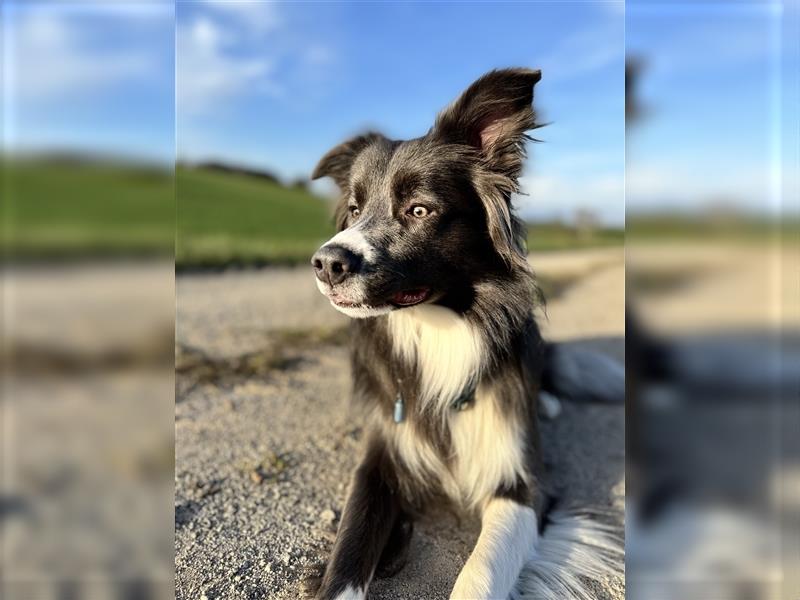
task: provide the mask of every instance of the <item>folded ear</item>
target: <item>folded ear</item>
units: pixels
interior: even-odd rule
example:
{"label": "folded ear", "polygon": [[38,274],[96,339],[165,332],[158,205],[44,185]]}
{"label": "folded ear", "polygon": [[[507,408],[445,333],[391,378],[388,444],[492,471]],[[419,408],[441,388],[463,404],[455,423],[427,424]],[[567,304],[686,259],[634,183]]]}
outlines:
{"label": "folded ear", "polygon": [[469,145],[478,150],[490,169],[498,171],[515,179],[519,174],[525,153],[524,144],[527,139],[526,132],[537,127],[532,106],[534,85],[541,79],[541,71],[520,68],[491,71],[476,81],[454,102],[439,114],[430,134],[446,142]]}
{"label": "folded ear", "polygon": [[316,179],[327,176],[332,177],[343,193],[348,189],[350,170],[355,159],[361,151],[373,142],[383,137],[377,133],[370,132],[355,137],[333,148],[323,156],[313,171],[311,178]]}

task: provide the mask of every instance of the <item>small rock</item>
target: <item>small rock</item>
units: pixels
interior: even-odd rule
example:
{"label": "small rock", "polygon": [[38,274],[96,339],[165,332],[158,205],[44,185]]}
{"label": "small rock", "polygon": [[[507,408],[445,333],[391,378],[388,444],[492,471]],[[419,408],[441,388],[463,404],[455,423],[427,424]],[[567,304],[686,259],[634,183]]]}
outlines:
{"label": "small rock", "polygon": [[334,511],[330,509],[327,509],[322,511],[320,515],[321,520],[326,523],[329,524],[334,522],[336,518],[336,515]]}
{"label": "small rock", "polygon": [[250,479],[255,483],[260,485],[264,480],[264,476],[263,475],[260,471],[259,469],[255,469],[250,472]]}

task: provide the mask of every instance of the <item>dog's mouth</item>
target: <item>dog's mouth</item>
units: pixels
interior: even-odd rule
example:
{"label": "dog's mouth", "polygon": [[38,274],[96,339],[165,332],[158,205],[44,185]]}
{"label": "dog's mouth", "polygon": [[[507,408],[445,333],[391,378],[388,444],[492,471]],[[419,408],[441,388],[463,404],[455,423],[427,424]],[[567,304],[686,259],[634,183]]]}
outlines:
{"label": "dog's mouth", "polygon": [[351,302],[336,296],[328,296],[331,302],[338,307],[343,308],[361,308],[365,306],[363,303]]}
{"label": "dog's mouth", "polygon": [[414,306],[423,303],[431,297],[431,292],[430,288],[415,288],[394,293],[388,299],[381,303],[366,303],[362,301],[352,301],[347,298],[335,293],[326,293],[330,301],[335,307],[343,309],[364,309],[375,310],[393,308],[402,308]]}
{"label": "dog's mouth", "polygon": [[416,289],[406,290],[395,293],[389,300],[390,304],[399,307],[407,307],[416,305],[422,303],[430,297],[430,288],[418,288]]}

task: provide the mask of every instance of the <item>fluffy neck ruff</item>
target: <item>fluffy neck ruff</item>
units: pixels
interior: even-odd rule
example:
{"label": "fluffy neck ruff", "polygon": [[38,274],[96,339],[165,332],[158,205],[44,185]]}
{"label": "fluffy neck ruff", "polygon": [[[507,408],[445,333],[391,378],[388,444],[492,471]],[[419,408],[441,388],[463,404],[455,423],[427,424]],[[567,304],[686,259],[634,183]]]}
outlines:
{"label": "fluffy neck ruff", "polygon": [[468,387],[477,383],[484,365],[486,352],[483,332],[469,320],[447,308],[435,305],[422,305],[396,311],[388,315],[388,328],[394,354],[408,365],[413,367],[418,377],[417,389],[421,412],[429,412],[445,417],[455,399]]}
{"label": "fluffy neck ruff", "polygon": [[461,314],[443,306],[426,304],[392,312],[387,317],[387,326],[394,356],[413,369],[417,377],[417,398],[421,412],[436,415],[445,423],[454,401],[464,390],[478,385],[483,374],[514,352],[514,340],[519,339],[530,317],[536,295],[532,275],[529,271],[517,278],[484,282],[475,286],[476,298],[470,310]]}

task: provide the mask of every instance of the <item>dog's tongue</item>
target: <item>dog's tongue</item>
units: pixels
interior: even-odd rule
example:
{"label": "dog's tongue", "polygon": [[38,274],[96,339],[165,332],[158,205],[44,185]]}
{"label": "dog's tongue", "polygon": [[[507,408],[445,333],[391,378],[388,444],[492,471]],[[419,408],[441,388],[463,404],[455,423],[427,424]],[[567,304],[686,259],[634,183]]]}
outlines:
{"label": "dog's tongue", "polygon": [[405,306],[417,304],[425,300],[428,296],[429,290],[424,288],[416,289],[399,292],[393,295],[391,302],[397,305]]}

